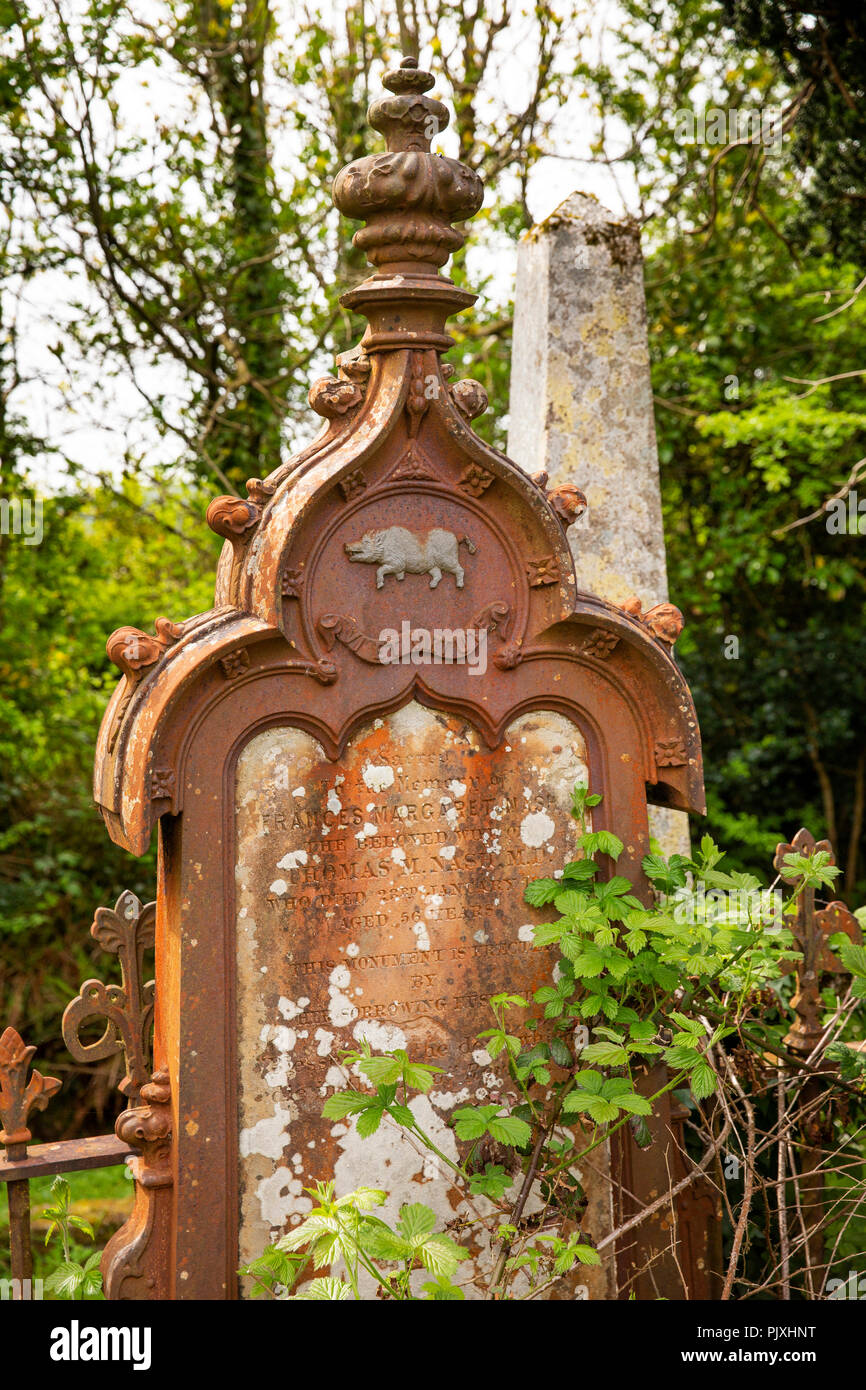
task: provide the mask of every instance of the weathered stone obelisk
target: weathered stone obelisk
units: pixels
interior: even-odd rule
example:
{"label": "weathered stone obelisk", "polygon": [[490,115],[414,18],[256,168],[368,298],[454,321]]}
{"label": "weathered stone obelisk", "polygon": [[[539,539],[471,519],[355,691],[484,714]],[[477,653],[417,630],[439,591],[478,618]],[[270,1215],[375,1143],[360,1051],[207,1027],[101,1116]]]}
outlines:
{"label": "weathered stone obelisk", "polygon": [[[615,216],[591,196],[575,192],[524,237],[519,245],[511,378],[508,453],[531,474],[547,471],[550,487],[574,484],[587,496],[587,512],[568,530],[579,587],[619,605],[636,595],[645,610],[668,599],[667,578],[639,227],[631,218]],[[684,813],[651,806],[649,827],[667,852],[688,852],[688,822]]]}

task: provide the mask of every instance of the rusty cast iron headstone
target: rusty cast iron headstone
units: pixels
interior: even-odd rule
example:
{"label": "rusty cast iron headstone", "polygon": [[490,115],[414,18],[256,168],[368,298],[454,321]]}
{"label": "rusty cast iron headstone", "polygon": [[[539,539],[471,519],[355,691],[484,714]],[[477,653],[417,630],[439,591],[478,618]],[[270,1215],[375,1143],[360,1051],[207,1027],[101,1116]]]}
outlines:
{"label": "rusty cast iron headstone", "polygon": [[154,636],[123,628],[107,644],[125,675],[102,722],[95,793],[112,838],[139,856],[159,830],[154,1079],[124,1118],[123,1137],[140,1149],[137,1214],[111,1243],[105,1265],[109,1297],[232,1298],[239,1294],[238,1266],[309,1211],[307,1185],[334,1177],[342,1191],[364,1182],[392,1190],[391,1210],[407,1199],[428,1201],[447,1219],[458,1209],[459,1195],[439,1168],[391,1129],[364,1143],[352,1124],[322,1120],[322,1100],[344,1083],[339,1054],[365,1040],[376,1050],[398,1046],[442,1068],[432,1092],[415,1102],[419,1117],[447,1153],[458,1152],[448,1121],[455,1105],[506,1096],[509,1078],[474,1036],[489,1023],[487,996],[503,988],[527,994],[550,977],[552,958],[531,946],[531,927],[544,915],[523,903],[524,884],[572,858],[571,788],[582,780],[604,794],[594,825],[614,829],[627,847],[618,867],[646,898],[647,798],[684,809],[703,809],[699,736],[692,703],[665,636],[603,600],[578,592],[565,530],[574,499],[545,489],[474,433],[469,422],[488,405],[477,382],[450,380],[446,319],[475,298],[439,273],[465,237],[455,227],[482,205],[481,181],[463,164],[430,152],[430,138],[448,122],[446,108],[426,95],[434,80],[406,58],[369,112],[389,151],[356,160],[335,181],[336,206],[365,225],[354,235],[375,269],[341,301],[369,320],[360,346],[339,358],[337,375],[313,383],[309,403],[326,422],[313,444],[235,497],[217,498],[207,520],[225,538],[213,609],[181,623],[157,618]]}

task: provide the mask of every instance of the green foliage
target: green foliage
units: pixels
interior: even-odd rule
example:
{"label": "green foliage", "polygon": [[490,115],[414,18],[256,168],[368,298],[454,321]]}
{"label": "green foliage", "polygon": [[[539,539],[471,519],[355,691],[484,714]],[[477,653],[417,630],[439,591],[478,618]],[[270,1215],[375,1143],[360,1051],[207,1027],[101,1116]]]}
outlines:
{"label": "green foliage", "polygon": [[[360,1276],[372,1278],[382,1296],[400,1301],[415,1299],[410,1283],[413,1270],[426,1270],[436,1278],[422,1285],[423,1298],[435,1301],[462,1299],[463,1293],[450,1282],[466,1254],[449,1235],[435,1231],[436,1214],[420,1202],[402,1206],[395,1228],[371,1213],[386,1201],[386,1192],[364,1187],[335,1199],[333,1183],[321,1183],[307,1190],[317,1203],[304,1221],[239,1272],[255,1280],[258,1293],[289,1300],[342,1300],[361,1297]],[[315,1271],[338,1263],[345,1269],[345,1277],[316,1277],[302,1284],[297,1293],[290,1292],[300,1274],[308,1267]]]}
{"label": "green foliage", "polygon": [[99,1266],[102,1252],[98,1250],[90,1254],[83,1262],[73,1259],[71,1245],[73,1232],[80,1232],[93,1240],[93,1230],[90,1224],[70,1211],[70,1185],[65,1177],[57,1176],[50,1187],[55,1202],[43,1211],[42,1215],[49,1223],[45,1238],[45,1245],[57,1236],[63,1251],[63,1259],[44,1281],[45,1289],[56,1294],[59,1299],[75,1300],[101,1296],[102,1280]]}
{"label": "green foliage", "polygon": [[531,1136],[531,1127],[524,1121],[514,1116],[503,1116],[499,1105],[488,1105],[479,1107],[462,1107],[454,1112],[455,1132],[459,1139],[479,1140],[487,1133],[499,1143],[515,1147],[525,1147]]}
{"label": "green foliage", "polygon": [[814,5],[775,0],[723,0],[723,10],[743,45],[756,45],[770,56],[787,83],[804,93],[793,136],[793,154],[799,167],[810,176],[803,192],[803,205],[794,221],[798,235],[831,245],[836,252],[863,261],[862,222],[857,209],[866,185],[866,39],[847,0],[826,0]]}
{"label": "green foliage", "polygon": [[866,999],[866,950],[862,945],[852,942],[848,936],[843,933],[839,933],[830,938],[830,944],[837,952],[845,969],[853,976],[852,989],[857,998]]}
{"label": "green foliage", "polygon": [[[153,897],[154,853],[137,862],[112,845],[92,801],[92,757],[99,724],[119,674],[105,656],[105,637],[112,629],[129,623],[148,631],[158,613],[186,616],[210,605],[217,543],[200,523],[206,500],[198,489],[178,487],[158,498],[130,480],[116,493],[100,489],[45,501],[42,545],[26,546],[13,537],[0,553],[0,987],[5,1020],[20,1027],[38,1048],[44,1071],[51,1068],[53,1058],[69,1064],[59,1033],[59,1017],[84,978],[106,970],[105,958],[87,934],[96,905],[113,903],[122,887],[129,888],[146,901]],[[70,1119],[82,1133],[82,1115],[90,1132],[103,1132],[121,1098],[111,1094],[122,1073],[122,1057],[97,1073],[75,1074],[38,1125],[41,1139],[69,1132]]]}
{"label": "green foliage", "polygon": [[[795,205],[787,176],[763,173],[762,214],[731,202],[740,170],[735,160],[723,178],[725,214],[714,225],[712,249],[693,237],[675,237],[658,246],[646,269],[668,563],[672,593],[688,624],[676,648],[699,710],[712,833],[724,838],[740,867],[758,867],[800,823],[830,837],[845,873],[843,893],[853,899],[864,874],[863,829],[856,811],[866,771],[860,757],[866,647],[858,616],[866,589],[866,556],[860,535],[831,532],[823,505],[851,478],[864,454],[866,416],[862,408],[862,378],[843,374],[859,366],[864,338],[866,302],[855,294],[861,272],[825,253],[800,264],[775,232]],[[697,220],[702,211],[697,193],[691,209]]]}
{"label": "green foliage", "polygon": [[[866,787],[861,712],[866,702],[866,643],[859,618],[866,586],[866,549],[859,534],[828,530],[827,501],[849,488],[864,497],[863,343],[865,303],[859,211],[863,186],[863,42],[843,0],[817,12],[769,0],[678,0],[651,7],[639,0],[624,0],[607,35],[606,64],[581,56],[575,70],[586,91],[585,114],[595,120],[594,158],[617,169],[617,189],[632,188],[631,206],[644,228],[647,300],[670,593],[687,620],[676,652],[693,691],[701,727],[710,829],[739,868],[758,868],[799,824],[830,837],[843,870],[842,896],[855,902],[866,884],[866,829],[859,811]],[[785,115],[777,142],[710,140],[707,112]],[[609,133],[622,123],[631,137],[615,145]]]}
{"label": "green foliage", "polygon": [[[130,1215],[133,1202],[131,1175],[124,1164],[115,1167],[71,1173],[66,1180],[69,1187],[69,1211],[94,1231],[93,1241],[87,1231],[70,1224],[68,1231],[68,1251],[71,1261],[83,1266],[94,1252],[94,1241],[101,1250],[116,1230]],[[63,1242],[55,1235],[46,1246],[43,1236],[50,1219],[43,1215],[45,1208],[56,1205],[56,1195],[52,1189],[53,1178],[47,1177],[30,1179],[31,1221],[31,1246],[33,1257],[34,1277],[42,1280],[46,1301],[58,1297],[45,1283],[65,1259]],[[0,1278],[11,1278],[7,1195],[5,1183],[0,1191]]]}

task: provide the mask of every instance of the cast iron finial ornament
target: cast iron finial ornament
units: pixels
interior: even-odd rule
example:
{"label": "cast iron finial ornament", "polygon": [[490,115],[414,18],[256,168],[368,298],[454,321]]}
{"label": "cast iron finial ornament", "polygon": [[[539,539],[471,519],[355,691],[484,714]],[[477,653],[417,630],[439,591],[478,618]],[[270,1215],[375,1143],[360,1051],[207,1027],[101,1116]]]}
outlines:
{"label": "cast iron finial ornament", "polygon": [[[843,963],[829,948],[828,939],[841,931],[858,945],[862,936],[857,920],[842,901],[832,901],[819,911],[815,907],[815,888],[805,887],[798,894],[795,914],[789,925],[802,956],[795,966],[796,988],[791,1002],[796,1018],[784,1039],[784,1045],[808,1058],[824,1037],[822,1018],[824,1010],[821,995],[823,974],[845,974]],[[801,828],[790,843],[778,843],[773,864],[784,882],[798,884],[798,877],[785,862],[788,857],[798,855],[808,856],[818,851],[826,851],[831,865],[835,863],[834,850],[829,840],[816,841],[809,829]]]}
{"label": "cast iron finial ornament", "polygon": [[15,1028],[7,1027],[0,1038],[0,1144],[5,1146],[11,1157],[22,1157],[32,1136],[28,1124],[30,1109],[44,1110],[52,1096],[61,1088],[59,1079],[44,1076],[34,1069],[30,1072],[30,1063],[37,1050],[35,1046],[26,1046]]}
{"label": "cast iron finial ornament", "polygon": [[[414,59],[404,59],[399,69],[385,73],[383,83],[394,94],[373,102],[368,113],[369,123],[385,135],[388,153],[365,156],[341,170],[334,181],[334,204],[346,215],[367,222],[352,240],[385,277],[407,273],[422,282],[429,279],[465,242],[465,235],[451,224],[476,214],[483,202],[483,186],[478,176],[461,162],[431,152],[431,139],[449,124],[447,108],[425,94],[435,79],[418,68]],[[461,295],[462,302],[472,302],[475,296]]]}
{"label": "cast iron finial ornament", "polygon": [[[579,590],[566,532],[587,505],[578,489],[548,490],[471,428],[489,404],[480,382],[454,380],[447,320],[476,298],[442,273],[446,260],[465,243],[463,224],[483,203],[482,181],[465,164],[430,150],[449,113],[430,93],[434,80],[410,58],[384,77],[385,92],[370,107],[370,122],[386,146],[349,164],[334,180],[334,204],[357,225],[353,240],[368,256],[372,272],[342,295],[340,303],[368,320],[359,343],[336,357],[334,374],[310,383],[309,404],[322,421],[317,438],[288,458],[263,458],[244,498],[215,498],[206,521],[223,540],[212,609],[177,624],[158,619],[155,636],[124,628],[108,640],[108,652],[123,674],[100,729],[94,795],[113,840],[140,856],[159,826],[153,1083],[141,1085],[148,1067],[143,1051],[134,1081],[141,1094],[123,1120],[123,1135],[141,1139],[135,1220],[115,1236],[106,1254],[106,1287],[119,1297],[231,1298],[237,1291],[241,1149],[237,1081],[242,1043],[239,1005],[244,925],[238,917],[236,767],[256,732],[287,728],[307,734],[334,763],[361,732],[413,702],[466,722],[479,742],[479,766],[511,752],[506,733],[517,718],[543,711],[572,721],[585,743],[591,783],[604,794],[593,824],[616,831],[626,846],[616,868],[648,895],[640,863],[649,849],[646,800],[685,810],[704,810],[699,731],[690,693],[670,651],[682,621],[676,611],[651,610],[652,624]],[[485,632],[490,646],[482,680],[460,661],[418,665],[390,660],[383,634],[406,623],[424,632]],[[314,1180],[332,1176],[336,1139],[321,1123],[317,1056],[305,1030],[294,1055],[300,1125],[309,1127]],[[623,1173],[629,1191],[668,1179],[643,1170]],[[477,1024],[458,1013],[449,1022],[447,1045]],[[273,959],[255,986],[265,993],[282,969]],[[305,930],[301,909],[284,920],[287,937]]]}
{"label": "cast iron finial ornament", "polygon": [[[29,1125],[30,1110],[45,1110],[51,1098],[61,1089],[60,1079],[45,1076],[30,1066],[37,1047],[25,1043],[14,1027],[9,1026],[0,1034],[0,1145],[4,1148],[8,1160],[24,1160],[27,1156],[27,1146],[32,1137]],[[22,1284],[32,1278],[33,1266],[30,1232],[30,1197],[28,1180],[7,1181],[11,1270],[13,1281],[18,1281],[18,1290],[12,1298],[22,1298]]]}

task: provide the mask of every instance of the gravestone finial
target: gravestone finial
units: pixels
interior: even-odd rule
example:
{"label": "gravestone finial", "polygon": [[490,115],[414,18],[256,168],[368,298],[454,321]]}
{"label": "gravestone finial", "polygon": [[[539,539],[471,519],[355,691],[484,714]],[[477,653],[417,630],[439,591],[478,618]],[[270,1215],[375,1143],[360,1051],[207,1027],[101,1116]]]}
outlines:
{"label": "gravestone finial", "polygon": [[380,98],[372,103],[368,111],[369,124],[385,135],[388,152],[413,151],[429,153],[432,139],[450,123],[447,108],[437,100],[425,95],[434,85],[434,76],[418,67],[417,59],[405,57],[398,68],[387,72],[383,76],[383,84],[394,96]]}
{"label": "gravestone finial", "polygon": [[431,142],[449,123],[449,113],[442,103],[426,94],[435,82],[432,75],[419,68],[414,58],[404,58],[399,68],[386,72],[382,81],[390,94],[373,101],[368,112],[369,123],[386,137],[387,152],[365,156],[341,170],[334,183],[334,203],[345,215],[368,223],[352,239],[382,273],[408,271],[428,281],[464,242],[464,234],[452,225],[478,212],[483,200],[483,186],[477,174],[461,162],[430,151]]}

